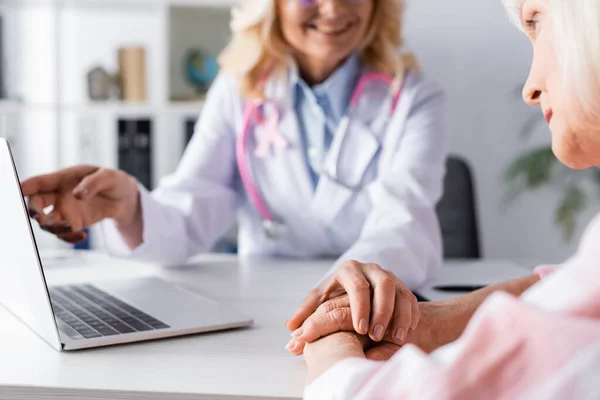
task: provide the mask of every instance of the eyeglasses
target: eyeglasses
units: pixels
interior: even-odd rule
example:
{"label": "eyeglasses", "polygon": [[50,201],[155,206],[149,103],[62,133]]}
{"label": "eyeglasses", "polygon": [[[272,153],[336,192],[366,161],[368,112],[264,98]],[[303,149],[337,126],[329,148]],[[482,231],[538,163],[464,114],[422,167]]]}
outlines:
{"label": "eyeglasses", "polygon": [[[322,2],[326,0],[292,0],[299,4],[302,8],[312,8],[317,6]],[[344,0],[345,3],[360,3],[366,0]],[[339,1],[337,0],[332,0],[335,1]]]}

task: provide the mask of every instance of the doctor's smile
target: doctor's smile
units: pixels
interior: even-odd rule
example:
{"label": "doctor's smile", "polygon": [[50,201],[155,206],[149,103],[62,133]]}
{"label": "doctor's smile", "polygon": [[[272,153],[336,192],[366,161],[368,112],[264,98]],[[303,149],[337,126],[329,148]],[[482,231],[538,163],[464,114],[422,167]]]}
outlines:
{"label": "doctor's smile", "polygon": [[350,21],[343,21],[325,21],[314,23],[310,23],[306,24],[307,29],[315,31],[325,36],[330,37],[338,37],[350,31],[355,26],[356,22]]}

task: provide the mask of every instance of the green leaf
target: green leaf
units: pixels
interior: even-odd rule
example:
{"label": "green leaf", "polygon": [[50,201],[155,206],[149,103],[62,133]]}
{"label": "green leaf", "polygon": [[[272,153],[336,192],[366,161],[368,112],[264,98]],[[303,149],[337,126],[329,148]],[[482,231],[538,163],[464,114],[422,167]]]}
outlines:
{"label": "green leaf", "polygon": [[572,186],[567,189],[561,203],[557,208],[555,214],[555,219],[557,223],[562,229],[565,240],[569,241],[572,239],[576,226],[576,216],[586,207],[587,197],[584,191],[580,187]]}
{"label": "green leaf", "polygon": [[505,175],[505,181],[511,187],[511,191],[521,192],[528,189],[536,189],[543,185],[548,183],[552,180],[554,168],[559,162],[554,155],[550,147],[542,147],[520,156],[507,168]]}

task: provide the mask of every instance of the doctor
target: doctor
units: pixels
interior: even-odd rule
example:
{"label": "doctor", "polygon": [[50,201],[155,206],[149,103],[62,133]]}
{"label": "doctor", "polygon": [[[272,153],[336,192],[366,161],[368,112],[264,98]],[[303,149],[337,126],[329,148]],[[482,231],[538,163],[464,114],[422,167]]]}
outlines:
{"label": "doctor", "polygon": [[[220,56],[221,74],[212,85],[192,139],[176,172],[151,193],[124,172],[88,166],[77,166],[27,180],[22,184],[32,216],[47,230],[72,243],[84,238],[83,228],[100,222],[111,255],[176,264],[199,252],[208,251],[238,218],[240,254],[311,258],[338,256],[331,273],[311,294],[288,325],[300,325],[324,300],[348,292],[351,299],[355,329],[378,340],[392,323],[400,343],[418,322],[418,307],[412,292],[441,264],[441,236],[434,208],[441,194],[446,154],[445,100],[442,92],[418,73],[410,58],[400,55],[403,0],[242,0],[232,13],[232,40]],[[344,260],[370,261],[376,264],[361,264]],[[49,204],[54,206],[49,215],[43,212]],[[391,269],[401,281],[387,273]]]}

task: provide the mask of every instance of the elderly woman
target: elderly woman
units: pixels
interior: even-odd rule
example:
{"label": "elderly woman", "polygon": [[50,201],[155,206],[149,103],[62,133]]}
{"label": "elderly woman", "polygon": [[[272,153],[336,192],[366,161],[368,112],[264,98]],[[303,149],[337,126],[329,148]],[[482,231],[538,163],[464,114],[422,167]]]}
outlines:
{"label": "elderly woman", "polygon": [[[538,279],[532,278],[506,284],[445,303],[423,305],[421,322],[409,340],[421,347],[406,345],[385,363],[372,360],[389,358],[399,347],[386,341],[376,344],[355,333],[345,332],[332,334],[306,345],[304,351],[311,382],[305,393],[307,399],[429,399],[507,398],[534,399],[600,399],[600,265],[600,216],[590,224],[583,238],[578,253],[559,268],[538,268],[538,276],[542,279],[518,298],[502,292],[492,293],[477,310],[459,339],[427,355],[424,350],[432,350],[461,331],[465,321],[451,316],[469,316],[481,300],[496,289],[511,288],[514,293]],[[576,169],[600,165],[600,2],[575,0],[504,0],[509,12],[532,42],[535,51],[531,71],[523,93],[526,103],[540,107],[550,127],[554,153],[564,164]],[[342,297],[326,311],[337,313],[339,327],[343,326],[348,304]]]}
{"label": "elderly woman", "polygon": [[[347,292],[355,305],[354,328],[379,340],[391,326],[399,344],[419,319],[417,303],[409,288],[417,288],[441,263],[441,237],[434,207],[441,194],[446,152],[443,92],[419,74],[411,57],[402,55],[402,0],[241,0],[233,12],[231,41],[220,57],[221,73],[210,89],[192,140],[177,171],[151,193],[125,172],[86,166],[73,167],[22,182],[31,213],[45,229],[72,243],[85,238],[82,229],[100,221],[107,248],[112,255],[176,264],[190,256],[208,250],[237,218],[239,229],[239,251],[242,256],[253,255],[303,258],[336,257],[331,274],[312,292],[304,308],[289,324],[299,324],[324,300]],[[372,317],[370,287],[376,291]],[[344,261],[353,259],[377,263],[368,265]],[[49,205],[55,206],[50,214],[43,213]],[[402,312],[393,314],[395,303]]]}

